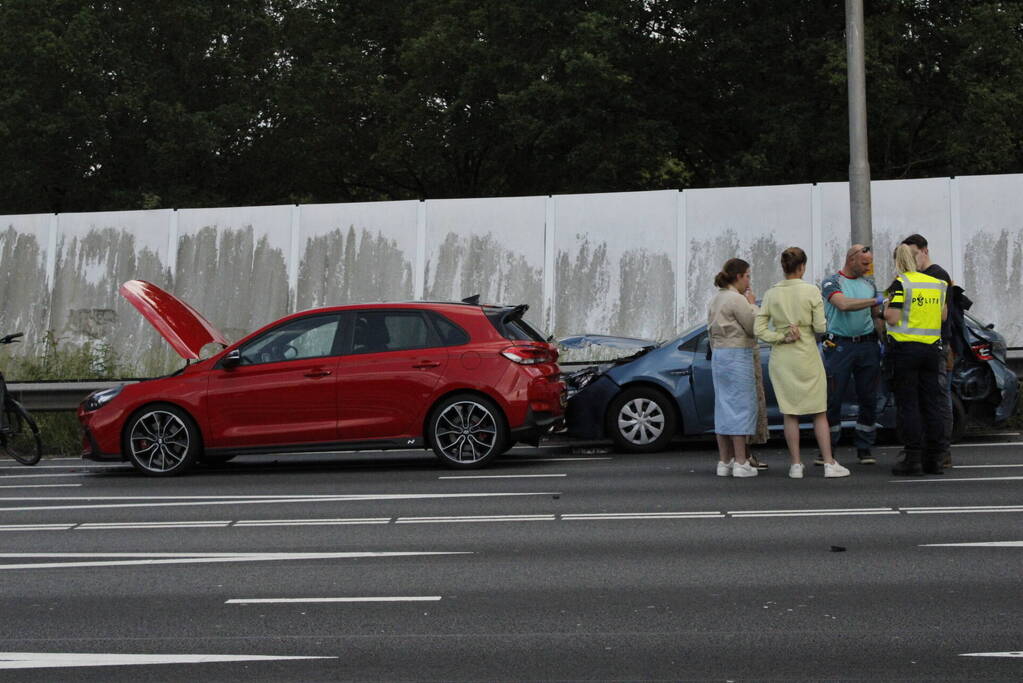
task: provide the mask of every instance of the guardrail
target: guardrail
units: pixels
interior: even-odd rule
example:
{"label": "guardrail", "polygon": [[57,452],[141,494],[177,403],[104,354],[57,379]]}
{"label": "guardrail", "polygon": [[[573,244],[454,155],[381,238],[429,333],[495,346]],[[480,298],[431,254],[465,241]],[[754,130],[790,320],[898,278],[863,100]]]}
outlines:
{"label": "guardrail", "polygon": [[125,380],[103,381],[94,380],[76,381],[16,382],[7,384],[8,392],[30,411],[41,412],[75,410],[88,395],[95,391],[138,381],[134,378]]}
{"label": "guardrail", "polygon": [[[102,381],[91,380],[75,381],[14,382],[7,385],[9,392],[29,410],[38,412],[74,410],[91,392],[141,380],[133,379]],[[1008,366],[1023,380],[1023,348],[1013,348],[1008,351]],[[584,362],[574,363],[570,362],[561,364],[566,366],[590,364],[593,362]]]}
{"label": "guardrail", "polygon": [[1007,352],[1007,363],[1010,369],[1012,369],[1019,378],[1023,379],[1023,348],[1017,347],[1012,347]]}

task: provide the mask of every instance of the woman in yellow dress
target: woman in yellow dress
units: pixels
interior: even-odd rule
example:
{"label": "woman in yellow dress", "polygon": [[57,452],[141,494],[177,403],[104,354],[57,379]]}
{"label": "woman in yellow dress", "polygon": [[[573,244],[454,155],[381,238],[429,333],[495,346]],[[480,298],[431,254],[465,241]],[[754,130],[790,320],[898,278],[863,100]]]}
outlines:
{"label": "woman in yellow dress", "polygon": [[758,338],[772,345],[769,367],[769,374],[784,421],[784,433],[791,460],[789,478],[802,478],[804,471],[800,456],[799,415],[812,415],[816,439],[825,463],[823,476],[830,478],[850,476],[849,470],[838,463],[832,456],[829,427],[826,415],[827,405],[827,381],[820,353],[813,333],[823,334],[826,330],[823,302],[819,288],[802,280],[807,260],[805,252],[799,247],[790,247],[781,254],[781,263],[786,279],[775,284],[765,293],[760,310],[755,319],[755,332]]}

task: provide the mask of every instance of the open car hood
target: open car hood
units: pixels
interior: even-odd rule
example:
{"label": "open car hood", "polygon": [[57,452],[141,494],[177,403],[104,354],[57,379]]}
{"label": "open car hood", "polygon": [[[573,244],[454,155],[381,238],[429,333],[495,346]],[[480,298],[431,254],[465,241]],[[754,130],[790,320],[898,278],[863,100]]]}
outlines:
{"label": "open car hood", "polygon": [[200,358],[200,350],[212,341],[228,347],[229,342],[224,335],[199,313],[188,304],[151,283],[140,280],[130,280],[119,286],[119,293],[133,305],[156,329],[182,358],[189,360],[196,360]]}

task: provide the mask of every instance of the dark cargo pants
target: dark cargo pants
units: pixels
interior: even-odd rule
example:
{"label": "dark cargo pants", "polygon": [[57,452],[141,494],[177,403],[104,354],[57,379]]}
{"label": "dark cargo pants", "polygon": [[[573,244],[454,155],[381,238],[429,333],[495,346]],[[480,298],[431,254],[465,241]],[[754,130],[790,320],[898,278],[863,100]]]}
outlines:
{"label": "dark cargo pants", "polygon": [[841,433],[841,410],[843,398],[851,380],[854,384],[857,401],[859,407],[853,445],[858,449],[870,449],[875,442],[878,395],[881,368],[880,349],[875,339],[869,339],[858,342],[838,342],[835,348],[825,350],[823,355],[829,390],[828,401],[828,419],[831,430],[832,447],[836,446]]}

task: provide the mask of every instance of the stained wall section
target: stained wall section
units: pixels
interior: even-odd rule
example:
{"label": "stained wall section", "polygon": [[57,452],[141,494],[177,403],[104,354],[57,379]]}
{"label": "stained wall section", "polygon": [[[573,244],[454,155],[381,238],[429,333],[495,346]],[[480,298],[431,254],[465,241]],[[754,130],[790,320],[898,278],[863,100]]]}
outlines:
{"label": "stained wall section", "polygon": [[0,264],[3,274],[0,278],[0,336],[20,331],[25,333],[27,339],[37,339],[42,337],[48,328],[50,304],[49,292],[50,288],[47,271],[51,223],[56,223],[56,216],[51,214],[20,215],[0,217]]}
{"label": "stained wall section", "polygon": [[[478,293],[484,302],[529,303],[531,320],[558,336],[587,332],[664,339],[704,321],[715,275],[725,260],[736,255],[752,263],[754,289],[760,295],[782,276],[778,256],[786,246],[802,246],[810,257],[807,279],[815,282],[841,267],[849,239],[848,186],[844,183],[534,197],[11,216],[0,217],[0,333],[26,331],[26,344],[4,352],[38,353],[47,330],[67,344],[107,346],[151,375],[182,363],[116,291],[122,281],[139,278],[152,281],[193,304],[233,340],[296,309],[366,301],[425,299],[455,300]],[[903,237],[917,231],[929,239],[932,258],[964,285],[975,304],[972,312],[1004,333],[1011,347],[1023,345],[1023,308],[1017,301],[1023,270],[1023,174],[876,182],[872,184],[875,280],[882,289],[891,279],[891,252]]]}
{"label": "stained wall section", "polygon": [[667,338],[676,332],[674,324],[677,241],[678,191],[645,192],[553,196],[554,206],[554,331],[557,337],[580,333],[605,334],[648,338]]}
{"label": "stained wall section", "polygon": [[540,323],[544,312],[543,289],[546,197],[518,197],[512,198],[432,200],[425,202],[425,251],[426,255],[424,296],[428,300],[458,300],[478,294],[483,302],[529,305],[528,319]]}
{"label": "stained wall section", "polygon": [[412,300],[414,293],[414,280],[416,269],[418,201],[306,205],[299,207],[297,254],[298,260],[296,310],[303,310],[316,307],[363,302]]}
{"label": "stained wall section", "polygon": [[232,341],[290,312],[288,265],[291,255],[292,205],[183,210],[178,212],[178,233],[174,293],[197,308]]}
{"label": "stained wall section", "polygon": [[783,278],[780,262],[780,252],[791,246],[800,246],[808,254],[808,274],[814,270],[811,222],[811,185],[790,185],[771,187],[729,188],[685,191],[685,246],[684,257],[687,261],[685,280],[685,302],[682,326],[692,326],[706,321],[708,305],[715,292],[714,278],[728,258],[739,257],[750,263],[752,276],[751,285],[758,298],[771,286]]}
{"label": "stained wall section", "polygon": [[1023,304],[1020,290],[1023,283],[1023,175],[965,177],[957,178],[960,223],[957,227],[961,241],[962,282],[974,304],[970,311],[986,322],[993,322],[999,332],[1006,336],[1010,346],[1023,346]]}
{"label": "stained wall section", "polygon": [[147,371],[154,372],[162,368],[164,355],[159,336],[117,292],[119,285],[129,279],[143,279],[163,287],[170,287],[171,280],[168,268],[169,244],[168,228],[171,210],[60,214],[58,218],[49,328],[65,344],[109,346],[118,356],[131,356]]}

